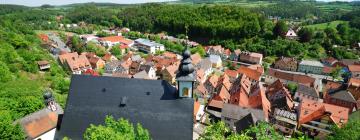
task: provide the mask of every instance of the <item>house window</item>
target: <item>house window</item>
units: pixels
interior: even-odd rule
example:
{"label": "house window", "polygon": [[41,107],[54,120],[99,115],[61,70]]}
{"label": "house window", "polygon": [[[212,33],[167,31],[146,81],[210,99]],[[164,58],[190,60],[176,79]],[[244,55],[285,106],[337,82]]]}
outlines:
{"label": "house window", "polygon": [[182,97],[183,96],[186,97],[184,96],[189,96],[189,89],[186,87],[184,87],[182,91],[183,91],[182,93]]}

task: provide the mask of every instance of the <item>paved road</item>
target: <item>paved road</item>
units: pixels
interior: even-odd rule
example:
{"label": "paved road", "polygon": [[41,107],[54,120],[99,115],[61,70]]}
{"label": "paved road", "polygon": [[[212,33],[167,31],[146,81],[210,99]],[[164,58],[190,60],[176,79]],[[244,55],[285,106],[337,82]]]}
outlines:
{"label": "paved road", "polygon": [[49,39],[53,41],[57,46],[59,49],[67,51],[67,52],[71,52],[70,48],[66,46],[66,44],[59,38],[61,37],[59,37],[53,33],[47,33],[49,37]]}

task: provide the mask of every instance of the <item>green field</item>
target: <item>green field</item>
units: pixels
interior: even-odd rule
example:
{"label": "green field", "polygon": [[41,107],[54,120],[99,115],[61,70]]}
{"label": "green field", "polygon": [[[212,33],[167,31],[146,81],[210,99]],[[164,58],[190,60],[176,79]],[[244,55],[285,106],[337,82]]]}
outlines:
{"label": "green field", "polygon": [[336,28],[337,25],[341,23],[346,23],[349,21],[344,21],[336,20],[338,21],[334,21],[325,23],[318,24],[308,25],[304,27],[307,27],[312,28],[318,30],[323,30],[327,28],[327,27]]}

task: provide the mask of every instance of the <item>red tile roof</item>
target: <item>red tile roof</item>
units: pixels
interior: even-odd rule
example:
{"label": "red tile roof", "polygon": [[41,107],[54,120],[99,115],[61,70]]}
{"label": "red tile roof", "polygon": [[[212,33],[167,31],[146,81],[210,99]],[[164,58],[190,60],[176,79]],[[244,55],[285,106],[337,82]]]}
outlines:
{"label": "red tile roof", "polygon": [[98,39],[102,41],[107,41],[112,42],[114,43],[119,42],[126,45],[129,45],[133,43],[133,40],[127,39],[121,36],[108,36],[110,37],[105,37]]}
{"label": "red tile roof", "polygon": [[304,75],[294,74],[280,71],[273,69],[270,68],[268,72],[268,75],[274,77],[281,79],[295,82],[310,86],[314,86],[315,78],[309,77],[311,76]]}
{"label": "red tile roof", "polygon": [[191,56],[192,63],[196,65],[197,64],[200,62],[202,58],[201,57],[198,53],[196,53],[192,55]]}
{"label": "red tile roof", "polygon": [[251,79],[257,81],[259,81],[262,73],[259,72],[259,71],[251,69],[252,68],[244,67],[243,66],[241,67],[236,71],[241,74],[245,74],[247,76]]}
{"label": "red tile roof", "polygon": [[58,115],[54,112],[50,112],[46,114],[43,114],[45,115],[39,117],[38,119],[28,122],[25,123],[24,126],[23,125],[25,131],[30,138],[35,138],[48,131],[56,127],[58,118]]}
{"label": "red tile roof", "polygon": [[348,65],[348,68],[350,72],[360,72],[360,65]]}
{"label": "red tile roof", "polygon": [[319,119],[327,115],[329,115],[330,119],[339,127],[340,127],[347,123],[348,119],[348,115],[349,109],[347,109],[347,108],[329,104],[319,102],[307,99],[302,99],[300,105],[299,124],[303,124],[314,120]]}
{"label": "red tile roof", "polygon": [[238,76],[238,72],[234,70],[227,69],[227,71],[226,69],[224,73],[230,77],[237,78]]}

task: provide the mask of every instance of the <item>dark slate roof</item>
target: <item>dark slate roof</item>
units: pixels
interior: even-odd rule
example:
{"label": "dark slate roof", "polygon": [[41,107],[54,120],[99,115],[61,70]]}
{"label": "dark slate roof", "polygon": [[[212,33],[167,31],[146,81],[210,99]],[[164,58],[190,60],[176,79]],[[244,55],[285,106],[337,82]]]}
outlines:
{"label": "dark slate roof", "polygon": [[[156,140],[166,140],[170,139],[175,140],[188,140],[192,139],[193,127],[193,99],[182,99],[176,98],[176,89],[170,85],[166,81],[160,80],[130,79],[110,77],[96,77],[84,75],[73,75],[72,79],[66,107],[60,128],[57,132],[55,138],[60,139],[65,136],[66,136],[74,140],[81,139],[85,130],[91,124],[103,124],[106,115],[111,115],[115,118],[123,117],[133,123],[141,123],[144,128],[148,129],[152,138]],[[126,106],[120,107],[120,102],[122,97],[127,97],[127,101]]]}
{"label": "dark slate roof", "polygon": [[236,120],[234,123],[236,127],[236,131],[239,132],[248,128],[252,125],[255,125],[257,122],[266,120],[265,119],[265,118],[263,110],[259,109],[246,108],[231,104],[224,104],[221,115],[223,117],[230,118]]}
{"label": "dark slate roof", "polygon": [[314,97],[319,98],[319,94],[317,92],[315,88],[300,84],[298,84],[297,91],[299,93],[307,95]]}
{"label": "dark slate roof", "polygon": [[352,94],[348,91],[346,90],[342,90],[329,94],[331,97],[337,99],[350,102],[355,103],[356,103],[356,101]]}

